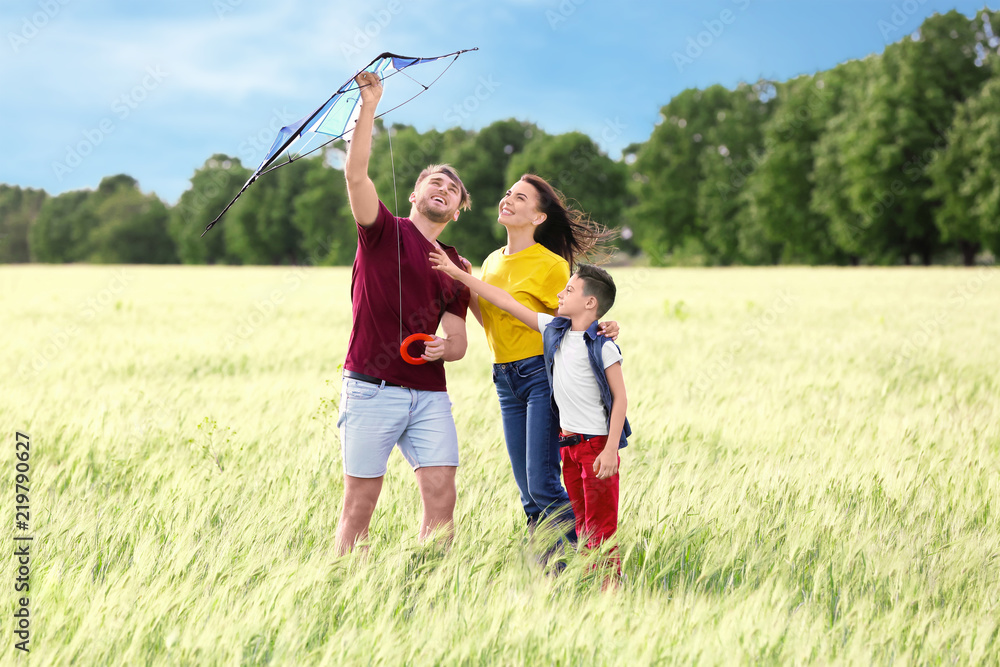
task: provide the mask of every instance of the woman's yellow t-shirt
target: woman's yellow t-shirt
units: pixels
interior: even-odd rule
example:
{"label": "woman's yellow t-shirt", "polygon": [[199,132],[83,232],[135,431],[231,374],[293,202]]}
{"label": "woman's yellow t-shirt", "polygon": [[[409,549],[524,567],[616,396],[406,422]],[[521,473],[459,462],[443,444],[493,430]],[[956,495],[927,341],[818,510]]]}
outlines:
{"label": "woman's yellow t-shirt", "polygon": [[[563,290],[570,277],[569,266],[566,260],[538,243],[512,255],[504,254],[505,247],[492,252],[483,263],[481,279],[488,284],[500,287],[512,295],[519,302],[537,312],[554,314],[558,305],[557,294]],[[479,304],[488,343],[496,363],[506,363],[543,354],[542,335],[505,312],[479,297]]]}

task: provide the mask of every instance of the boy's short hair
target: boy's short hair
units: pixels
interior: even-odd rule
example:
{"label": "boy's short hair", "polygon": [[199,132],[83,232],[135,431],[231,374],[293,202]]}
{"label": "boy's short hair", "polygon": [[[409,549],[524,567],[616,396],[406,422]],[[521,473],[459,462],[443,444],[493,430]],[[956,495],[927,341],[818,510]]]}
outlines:
{"label": "boy's short hair", "polygon": [[471,206],[471,196],[465,186],[455,169],[450,164],[435,164],[429,165],[421,171],[416,180],[415,186],[419,186],[421,182],[434,173],[443,173],[458,185],[460,190],[460,197],[459,208],[463,210],[468,210]]}
{"label": "boy's short hair", "polygon": [[596,317],[601,318],[610,310],[614,303],[616,295],[616,286],[610,274],[605,270],[597,266],[586,264],[582,264],[577,267],[575,273],[583,283],[583,295],[596,297],[598,304]]}

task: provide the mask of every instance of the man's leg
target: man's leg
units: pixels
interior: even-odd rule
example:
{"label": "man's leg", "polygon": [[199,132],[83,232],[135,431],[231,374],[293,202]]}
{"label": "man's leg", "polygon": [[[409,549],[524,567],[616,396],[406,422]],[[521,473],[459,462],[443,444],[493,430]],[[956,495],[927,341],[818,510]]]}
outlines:
{"label": "man's leg", "polygon": [[423,516],[419,534],[421,539],[426,538],[435,528],[445,529],[448,542],[453,534],[453,523],[456,500],[456,471],[459,461],[457,432],[451,410],[451,402],[446,392],[409,390],[411,395],[409,422],[398,443],[401,452],[414,469],[423,505]]}
{"label": "man's leg", "polygon": [[339,555],[345,554],[352,550],[356,543],[360,540],[367,539],[370,522],[382,487],[384,477],[368,478],[354,477],[344,474],[344,498],[342,512],[336,535],[336,548]]}
{"label": "man's leg", "polygon": [[430,466],[417,469],[416,475],[423,505],[423,516],[420,529],[420,540],[426,539],[436,528],[442,528],[447,542],[450,542],[454,534],[454,512],[457,495],[455,481],[457,468],[449,466]]}
{"label": "man's leg", "polygon": [[392,449],[406,426],[410,401],[409,390],[395,387],[385,387],[352,379],[345,379],[343,383],[338,423],[344,466],[344,497],[341,518],[336,531],[336,548],[340,555],[350,551],[358,540],[367,538],[369,525],[381,490],[387,462]]}

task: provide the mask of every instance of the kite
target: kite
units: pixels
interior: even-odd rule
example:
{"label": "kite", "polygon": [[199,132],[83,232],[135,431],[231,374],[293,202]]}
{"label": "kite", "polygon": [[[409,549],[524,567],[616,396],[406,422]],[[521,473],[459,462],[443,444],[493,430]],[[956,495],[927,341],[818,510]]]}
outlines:
{"label": "kite", "polygon": [[[223,210],[204,230],[202,237],[217,223],[248,187],[262,175],[312,153],[339,139],[349,141],[360,112],[360,89],[352,75],[330,98],[314,111],[296,122],[282,128],[261,163],[236,195]],[[386,52],[381,54],[354,75],[367,71],[378,75],[384,80],[401,73],[419,86],[417,93],[377,115],[378,118],[408,102],[424,92],[440,78],[461,54],[479,49],[472,48],[438,56],[421,58],[402,56]],[[424,85],[402,70],[413,66],[441,61],[452,58],[430,83]]]}

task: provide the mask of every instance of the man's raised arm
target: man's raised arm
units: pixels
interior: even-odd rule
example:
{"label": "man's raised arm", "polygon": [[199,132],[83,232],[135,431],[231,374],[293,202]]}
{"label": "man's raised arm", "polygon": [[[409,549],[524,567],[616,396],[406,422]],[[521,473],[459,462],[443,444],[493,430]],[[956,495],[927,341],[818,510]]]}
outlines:
{"label": "man's raised arm", "polygon": [[375,222],[378,212],[378,196],[373,182],[368,174],[369,159],[371,150],[375,111],[383,89],[378,75],[370,72],[361,72],[354,78],[360,87],[361,109],[348,149],[345,166],[346,183],[351,209],[357,223],[364,227],[370,226]]}

